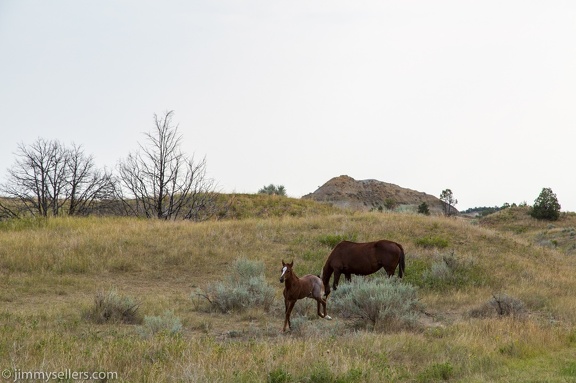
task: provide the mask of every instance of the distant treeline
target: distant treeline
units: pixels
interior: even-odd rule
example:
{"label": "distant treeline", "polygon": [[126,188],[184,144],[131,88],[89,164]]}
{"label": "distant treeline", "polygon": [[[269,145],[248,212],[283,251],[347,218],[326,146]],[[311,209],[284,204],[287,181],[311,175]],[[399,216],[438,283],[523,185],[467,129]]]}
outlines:
{"label": "distant treeline", "polygon": [[512,204],[506,203],[499,207],[498,206],[490,207],[478,207],[470,208],[466,210],[462,211],[460,211],[460,214],[475,214],[482,217],[499,211],[507,208],[521,206],[527,206],[527,202],[524,202],[519,205],[515,203]]}

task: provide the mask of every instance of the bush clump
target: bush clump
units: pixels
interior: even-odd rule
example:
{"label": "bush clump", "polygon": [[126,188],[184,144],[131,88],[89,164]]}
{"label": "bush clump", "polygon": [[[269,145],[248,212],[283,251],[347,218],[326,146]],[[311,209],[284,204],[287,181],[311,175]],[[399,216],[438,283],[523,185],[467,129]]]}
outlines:
{"label": "bush clump", "polygon": [[267,312],[273,303],[274,295],[274,288],[267,283],[264,276],[264,266],[262,262],[240,259],[234,262],[232,274],[222,282],[215,283],[208,286],[205,292],[200,294],[209,301],[211,308],[223,313],[227,313],[233,311],[241,311],[249,307],[262,306]]}
{"label": "bush clump", "polygon": [[176,335],[180,333],[182,329],[182,324],[180,320],[172,311],[168,310],[161,316],[145,316],[141,327],[139,331],[144,338],[148,338],[156,334]]}
{"label": "bush clump", "polygon": [[95,297],[93,306],[89,310],[85,311],[83,317],[87,320],[97,324],[110,323],[139,324],[143,321],[138,311],[140,303],[130,297],[119,295],[114,289],[107,292],[100,291]]}
{"label": "bush clump", "polygon": [[483,285],[486,281],[486,275],[480,272],[472,259],[458,257],[453,253],[441,255],[438,260],[433,263],[430,268],[422,273],[422,277],[419,283],[419,286],[437,289],[443,289],[447,287],[463,287],[469,285]]}
{"label": "bush clump", "polygon": [[430,212],[428,204],[426,202],[422,202],[418,207],[417,211],[420,215],[421,214],[429,216],[430,214]]}
{"label": "bush clump", "polygon": [[498,317],[513,317],[519,319],[524,318],[527,313],[526,305],[519,299],[515,298],[503,293],[499,294],[494,294],[490,300],[479,307],[474,309],[470,312],[470,316],[475,318]]}
{"label": "bush clump", "polygon": [[398,330],[417,327],[418,320],[422,309],[417,297],[416,288],[395,278],[355,278],[352,283],[340,285],[338,289],[333,294],[331,305],[331,310],[345,318],[355,318],[364,323],[371,324],[374,330],[380,329],[385,330]]}

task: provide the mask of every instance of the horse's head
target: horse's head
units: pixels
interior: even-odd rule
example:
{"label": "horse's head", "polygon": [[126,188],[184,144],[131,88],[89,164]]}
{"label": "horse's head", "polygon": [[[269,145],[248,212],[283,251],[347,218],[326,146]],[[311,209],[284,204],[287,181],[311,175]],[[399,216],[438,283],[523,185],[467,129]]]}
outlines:
{"label": "horse's head", "polygon": [[280,279],[280,283],[284,283],[285,278],[290,274],[292,273],[293,261],[290,263],[285,263],[282,259],[282,266]]}

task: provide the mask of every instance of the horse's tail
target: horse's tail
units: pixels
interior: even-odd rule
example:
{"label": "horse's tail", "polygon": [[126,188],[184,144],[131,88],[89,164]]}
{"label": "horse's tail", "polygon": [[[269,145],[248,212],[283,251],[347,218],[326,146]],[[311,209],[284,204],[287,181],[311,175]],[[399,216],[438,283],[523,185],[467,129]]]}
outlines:
{"label": "horse's tail", "polygon": [[328,260],[327,260],[323,268],[322,272],[321,277],[324,287],[324,295],[326,299],[330,293],[330,287],[329,285],[330,279],[334,271]]}
{"label": "horse's tail", "polygon": [[399,248],[401,252],[400,258],[399,261],[399,270],[398,274],[399,278],[402,278],[405,272],[405,255],[403,247],[400,244],[396,243],[396,244]]}

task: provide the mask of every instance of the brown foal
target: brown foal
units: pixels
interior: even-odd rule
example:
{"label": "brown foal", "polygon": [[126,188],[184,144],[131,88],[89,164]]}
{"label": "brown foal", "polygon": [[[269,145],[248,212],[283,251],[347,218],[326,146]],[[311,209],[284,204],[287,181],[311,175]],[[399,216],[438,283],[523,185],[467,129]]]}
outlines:
{"label": "brown foal", "polygon": [[[318,276],[309,274],[300,278],[293,272],[293,261],[290,263],[285,263],[282,259],[282,266],[280,282],[286,284],[283,293],[285,301],[285,319],[283,329],[285,333],[287,325],[291,330],[290,316],[293,308],[297,300],[307,298],[311,298],[317,300],[317,313],[321,318],[332,319],[326,313],[326,300],[324,297],[324,286],[321,279]],[[323,314],[320,309],[321,305],[323,308]]]}

